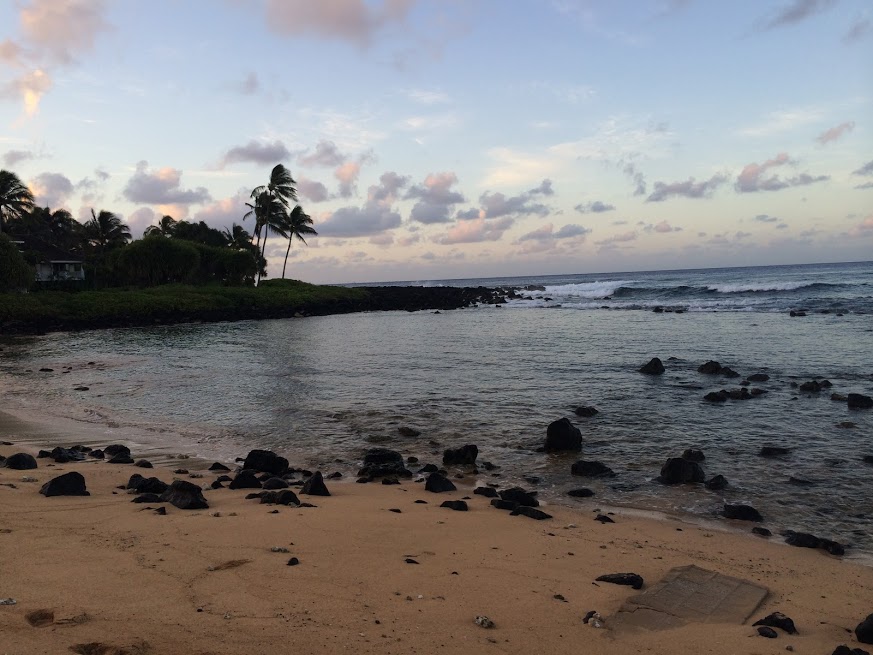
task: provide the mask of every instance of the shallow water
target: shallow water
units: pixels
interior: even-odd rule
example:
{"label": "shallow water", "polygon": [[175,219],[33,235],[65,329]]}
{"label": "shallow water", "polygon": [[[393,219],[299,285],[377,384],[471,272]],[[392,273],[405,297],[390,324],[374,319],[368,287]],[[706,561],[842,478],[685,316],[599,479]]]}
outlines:
{"label": "shallow water", "polygon": [[[713,516],[725,502],[750,502],[764,514],[769,528],[809,531],[873,552],[873,468],[861,461],[862,454],[873,454],[873,411],[853,411],[829,398],[831,392],[873,394],[873,319],[864,315],[811,315],[801,319],[773,313],[656,313],[641,311],[564,312],[517,306],[436,313],[375,313],[282,320],[97,331],[6,340],[0,358],[6,406],[27,408],[36,417],[52,413],[107,426],[107,435],[136,434],[138,440],[205,457],[229,460],[255,447],[275,449],[295,463],[354,474],[363,451],[377,443],[438,464],[442,448],[476,443],[481,457],[500,466],[498,483],[524,482],[523,475],[538,475],[540,495],[568,502],[566,490],[587,485],[602,503]],[[549,421],[568,415],[585,435],[582,458],[602,461],[616,471],[616,478],[600,481],[571,477],[569,465],[579,457],[538,454]],[[723,493],[690,487],[667,488],[653,481],[664,461],[690,447],[703,449],[707,476],[723,474],[731,483]],[[764,371],[771,381],[754,385],[769,391],[759,398],[714,405],[702,401],[705,392],[737,386],[739,381],[701,375],[696,366],[713,358],[745,375]],[[834,388],[813,397],[789,386],[816,376],[829,378]],[[668,370],[661,378],[642,375],[636,369],[655,355],[664,360]],[[756,455],[764,444],[791,446],[790,456],[769,460]],[[594,404],[601,412],[591,420],[574,417],[573,407]],[[401,438],[396,428],[409,425],[422,431],[418,438]],[[814,483],[801,487],[788,483],[791,475]],[[838,427],[844,420],[856,423],[855,429]]]}

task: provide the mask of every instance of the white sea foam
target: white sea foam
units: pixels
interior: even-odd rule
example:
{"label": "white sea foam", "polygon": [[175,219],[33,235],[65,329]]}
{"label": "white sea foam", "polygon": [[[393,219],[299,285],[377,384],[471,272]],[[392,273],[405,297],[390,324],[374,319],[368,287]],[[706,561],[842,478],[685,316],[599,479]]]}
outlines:
{"label": "white sea foam", "polygon": [[598,281],[587,283],[568,284],[551,286],[546,286],[545,292],[539,292],[537,295],[541,296],[546,295],[556,298],[585,298],[598,299],[613,295],[619,287],[631,285],[634,281],[622,280],[614,281]]}
{"label": "white sea foam", "polygon": [[706,287],[710,290],[721,293],[767,292],[776,291],[790,291],[807,287],[812,286],[813,282],[804,281],[799,282],[766,283],[753,284],[743,283],[714,285]]}

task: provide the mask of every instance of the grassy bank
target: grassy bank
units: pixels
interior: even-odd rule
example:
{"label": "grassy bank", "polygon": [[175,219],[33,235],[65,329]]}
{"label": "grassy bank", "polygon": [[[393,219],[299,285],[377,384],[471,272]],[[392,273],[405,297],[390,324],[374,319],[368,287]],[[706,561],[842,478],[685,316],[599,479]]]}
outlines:
{"label": "grassy bank", "polygon": [[477,303],[499,302],[493,290],[440,287],[365,287],[353,288],[315,285],[292,280],[269,280],[256,287],[236,287],[168,285],[141,289],[131,288],[76,292],[42,291],[24,294],[16,293],[0,293],[0,334],[142,326],[157,324],[201,321],[208,322],[292,317],[298,315],[339,314],[360,311],[441,309],[453,309]]}
{"label": "grassy bank", "polygon": [[365,291],[340,287],[312,285],[293,280],[253,287],[194,286],[172,285],[141,289],[112,289],[71,293],[52,291],[22,294],[0,294],[0,328],[12,331],[32,331],[28,328],[51,329],[56,327],[77,328],[123,325],[142,325],[160,322],[179,322],[185,320],[229,320],[252,317],[292,316],[296,313],[324,313],[332,308],[339,310],[365,302],[367,295]]}

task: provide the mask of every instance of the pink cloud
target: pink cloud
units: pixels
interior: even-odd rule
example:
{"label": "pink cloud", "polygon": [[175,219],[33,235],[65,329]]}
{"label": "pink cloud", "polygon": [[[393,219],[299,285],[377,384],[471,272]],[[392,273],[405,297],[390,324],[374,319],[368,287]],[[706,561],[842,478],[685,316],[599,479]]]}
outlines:
{"label": "pink cloud", "polygon": [[857,237],[864,237],[873,236],[873,214],[870,214],[865,218],[856,226],[849,230],[850,236]]}
{"label": "pink cloud", "polygon": [[849,121],[840,124],[825,131],[817,137],[816,141],[822,145],[835,141],[842,137],[844,134],[853,130],[855,126],[855,121]]}
{"label": "pink cloud", "polygon": [[451,228],[442,236],[435,238],[436,242],[445,245],[464,243],[470,243],[499,240],[503,235],[513,224],[514,220],[508,216],[497,220],[487,220],[483,218],[474,219],[460,222]]}

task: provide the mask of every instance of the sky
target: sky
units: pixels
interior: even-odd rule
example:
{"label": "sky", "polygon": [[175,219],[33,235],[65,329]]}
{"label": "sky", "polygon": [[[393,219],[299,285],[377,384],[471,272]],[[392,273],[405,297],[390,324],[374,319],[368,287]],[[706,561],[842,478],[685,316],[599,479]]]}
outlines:
{"label": "sky", "polygon": [[[282,162],[297,181],[299,200],[320,235],[291,247],[287,276],[317,283],[486,277],[873,260],[873,2],[865,0],[269,0],[0,0],[0,168],[13,171],[32,189],[40,206],[69,209],[80,221],[105,208],[126,220],[136,238],[165,214],[222,229],[236,223],[252,231],[252,219],[242,221],[252,188],[267,182],[272,166]],[[269,275],[280,276],[288,242],[276,237],[268,242]]]}

